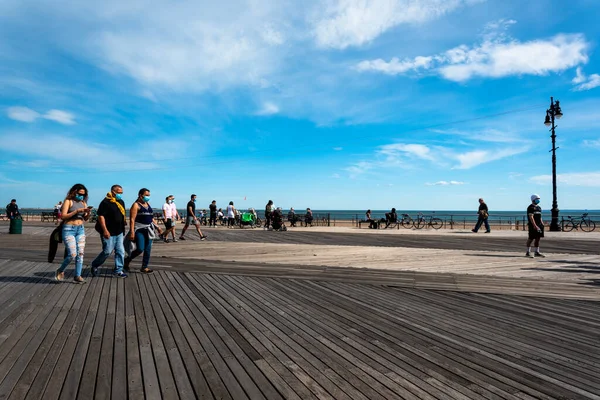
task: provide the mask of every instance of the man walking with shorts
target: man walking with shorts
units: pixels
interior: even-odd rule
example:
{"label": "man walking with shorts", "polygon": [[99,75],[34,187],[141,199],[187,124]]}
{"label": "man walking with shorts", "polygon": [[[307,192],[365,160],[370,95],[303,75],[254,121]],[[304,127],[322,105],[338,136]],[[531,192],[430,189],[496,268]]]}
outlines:
{"label": "man walking with shorts", "polygon": [[186,240],[184,235],[190,224],[194,225],[199,235],[201,240],[205,240],[206,236],[202,234],[200,228],[200,224],[197,218],[195,213],[195,209],[196,195],[192,193],[190,202],[188,202],[186,210],[187,212],[186,222],[181,234],[179,238],[181,240]]}
{"label": "man walking with shorts", "polygon": [[173,195],[166,196],[166,202],[163,206],[163,214],[165,222],[165,230],[163,234],[163,238],[165,243],[169,243],[168,237],[168,233],[171,233],[173,240],[173,242],[177,242],[175,235],[176,222],[179,216],[174,200],[175,199]]}
{"label": "man walking with shorts", "polygon": [[[528,223],[528,235],[526,257],[546,257],[540,253],[539,248],[540,239],[544,236],[544,226],[542,218],[542,209],[539,205],[540,201],[540,196],[534,193],[531,197],[532,203],[527,207]],[[532,241],[534,244],[534,255],[531,254],[531,247]]]}

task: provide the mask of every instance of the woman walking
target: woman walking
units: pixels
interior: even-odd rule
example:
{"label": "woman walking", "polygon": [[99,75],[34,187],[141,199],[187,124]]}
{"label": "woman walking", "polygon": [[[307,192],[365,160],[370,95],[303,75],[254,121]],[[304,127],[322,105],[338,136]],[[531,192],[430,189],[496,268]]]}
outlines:
{"label": "woman walking", "polygon": [[229,204],[227,207],[227,213],[228,223],[228,227],[233,227],[235,224],[235,220],[236,210],[234,206],[234,202],[232,201],[231,200]]}
{"label": "woman walking", "polygon": [[143,253],[141,273],[152,273],[153,271],[148,266],[150,259],[152,245],[152,241],[156,236],[155,228],[161,236],[162,233],[155,222],[152,209],[149,203],[150,199],[150,191],[143,187],[138,193],[138,198],[133,204],[130,209],[130,219],[128,239],[131,243],[135,242],[136,248],[125,260],[124,265],[124,270],[129,271],[129,265],[132,260]]}
{"label": "woman walking", "polygon": [[69,191],[62,205],[61,211],[63,223],[62,234],[62,238],[67,250],[66,256],[60,267],[56,271],[55,278],[58,282],[64,280],[64,271],[74,258],[75,260],[75,266],[74,283],[86,283],[82,277],[83,261],[86,237],[85,235],[84,222],[88,220],[92,209],[87,207],[88,192],[87,188],[81,184],[75,184]]}

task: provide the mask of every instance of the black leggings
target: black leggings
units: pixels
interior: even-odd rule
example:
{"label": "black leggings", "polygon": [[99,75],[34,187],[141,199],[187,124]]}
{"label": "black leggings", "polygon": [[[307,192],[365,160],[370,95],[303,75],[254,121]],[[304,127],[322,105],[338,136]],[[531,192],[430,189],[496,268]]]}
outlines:
{"label": "black leggings", "polygon": [[267,228],[271,225],[272,217],[271,213],[265,213],[265,228]]}

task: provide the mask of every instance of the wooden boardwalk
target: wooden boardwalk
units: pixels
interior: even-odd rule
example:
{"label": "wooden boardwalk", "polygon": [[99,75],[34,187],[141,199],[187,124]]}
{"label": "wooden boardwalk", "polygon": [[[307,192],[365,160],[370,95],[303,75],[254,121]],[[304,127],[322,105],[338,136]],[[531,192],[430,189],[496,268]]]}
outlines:
{"label": "wooden boardwalk", "polygon": [[151,275],[133,273],[127,280],[108,277],[89,278],[86,285],[52,281],[55,265],[31,261],[0,260],[0,399],[298,399],[600,399],[600,302],[589,301],[431,290],[362,283],[359,279],[316,280],[262,276],[247,276],[161,270]]}

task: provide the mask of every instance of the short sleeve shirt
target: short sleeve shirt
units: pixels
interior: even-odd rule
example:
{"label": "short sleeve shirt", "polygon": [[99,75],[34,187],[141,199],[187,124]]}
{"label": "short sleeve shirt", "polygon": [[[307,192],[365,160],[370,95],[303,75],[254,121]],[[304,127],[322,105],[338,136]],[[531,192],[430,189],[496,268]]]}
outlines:
{"label": "short sleeve shirt", "polygon": [[163,210],[165,214],[165,218],[170,219],[175,219],[175,218],[177,214],[177,209],[175,203],[170,204],[166,203],[163,206]]}
{"label": "short sleeve shirt", "polygon": [[542,208],[538,205],[532,204],[528,206],[527,211],[528,217],[533,214],[533,218],[536,225],[540,226],[542,223]]}
{"label": "short sleeve shirt", "polygon": [[[195,215],[195,208],[196,210],[195,204],[193,201],[189,201],[187,204],[186,212],[188,217],[194,217]],[[189,211],[191,207],[192,212],[191,215]]]}

